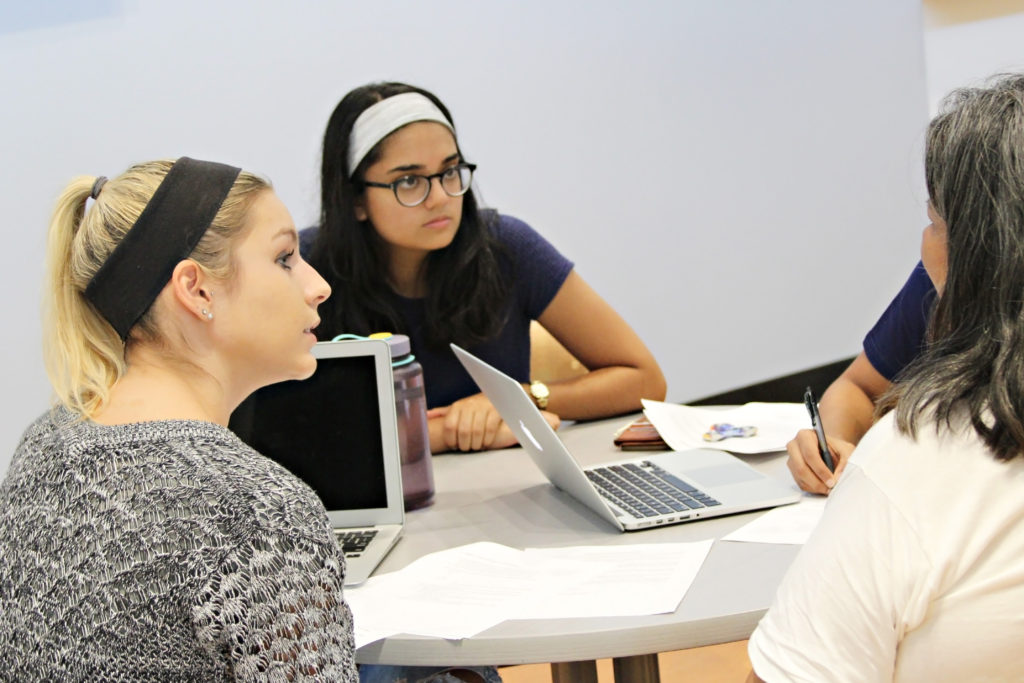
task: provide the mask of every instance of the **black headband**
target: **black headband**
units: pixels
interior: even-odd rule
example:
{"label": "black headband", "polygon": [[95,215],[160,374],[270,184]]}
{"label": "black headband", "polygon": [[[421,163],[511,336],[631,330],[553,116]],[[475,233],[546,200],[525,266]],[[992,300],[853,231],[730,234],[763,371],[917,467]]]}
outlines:
{"label": "black headband", "polygon": [[241,170],[227,165],[181,157],[171,168],[134,224],[86,286],[85,295],[125,341],[131,329],[149,308],[167,283],[176,265],[191,254],[213,220],[231,189]]}

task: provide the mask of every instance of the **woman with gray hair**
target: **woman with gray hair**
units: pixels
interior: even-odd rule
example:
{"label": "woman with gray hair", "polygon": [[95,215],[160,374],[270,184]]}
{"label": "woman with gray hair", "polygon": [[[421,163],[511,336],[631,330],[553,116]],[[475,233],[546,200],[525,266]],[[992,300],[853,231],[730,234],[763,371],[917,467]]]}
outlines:
{"label": "woman with gray hair", "polygon": [[928,129],[925,160],[930,222],[922,234],[922,262],[938,293],[925,349],[878,404],[881,417],[855,449],[844,475],[830,495],[823,519],[782,583],[774,603],[750,639],[751,680],[864,681],[1020,680],[1024,675],[1024,526],[1024,271],[1024,74],[998,77],[985,87],[954,91]]}

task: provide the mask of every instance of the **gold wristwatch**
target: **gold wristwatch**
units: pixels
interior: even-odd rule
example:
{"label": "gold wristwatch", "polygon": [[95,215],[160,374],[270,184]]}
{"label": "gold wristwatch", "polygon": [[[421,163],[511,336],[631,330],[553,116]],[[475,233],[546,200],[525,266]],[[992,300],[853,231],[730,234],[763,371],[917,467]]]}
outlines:
{"label": "gold wristwatch", "polygon": [[546,384],[539,381],[532,381],[530,385],[530,393],[534,401],[538,407],[543,410],[547,407],[550,394],[550,391]]}

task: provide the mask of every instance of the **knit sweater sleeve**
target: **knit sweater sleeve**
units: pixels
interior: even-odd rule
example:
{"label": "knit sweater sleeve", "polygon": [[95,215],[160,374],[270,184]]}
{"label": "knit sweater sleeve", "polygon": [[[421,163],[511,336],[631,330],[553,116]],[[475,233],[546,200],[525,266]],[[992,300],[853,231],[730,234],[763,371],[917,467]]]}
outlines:
{"label": "knit sweater sleeve", "polygon": [[300,680],[309,677],[325,680],[344,680],[354,668],[351,660],[354,649],[349,608],[342,598],[343,573],[335,554],[320,544],[304,536],[268,533],[227,554],[197,596],[192,611],[199,639],[213,657],[227,659],[237,680]]}

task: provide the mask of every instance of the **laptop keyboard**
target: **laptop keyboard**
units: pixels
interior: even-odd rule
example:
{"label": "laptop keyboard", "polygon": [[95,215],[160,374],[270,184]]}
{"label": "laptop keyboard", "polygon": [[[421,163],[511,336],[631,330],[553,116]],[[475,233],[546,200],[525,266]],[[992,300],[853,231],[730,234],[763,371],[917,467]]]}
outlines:
{"label": "laptop keyboard", "polygon": [[593,468],[586,470],[586,475],[603,496],[638,518],[649,518],[671,513],[716,506],[721,503],[649,461]]}
{"label": "laptop keyboard", "polygon": [[354,530],[336,529],[334,532],[343,553],[347,557],[358,557],[378,532],[376,529],[358,530]]}

